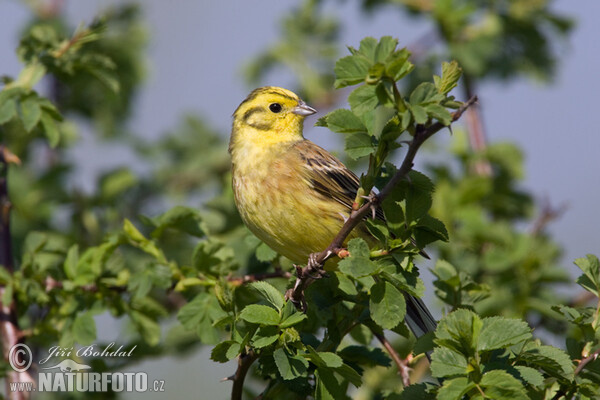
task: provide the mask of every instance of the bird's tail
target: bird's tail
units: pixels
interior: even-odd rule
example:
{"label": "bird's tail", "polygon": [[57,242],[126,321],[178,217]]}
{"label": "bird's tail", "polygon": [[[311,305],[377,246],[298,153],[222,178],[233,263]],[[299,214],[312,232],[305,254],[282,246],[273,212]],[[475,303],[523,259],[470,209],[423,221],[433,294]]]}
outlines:
{"label": "bird's tail", "polygon": [[422,300],[409,294],[405,294],[407,311],[405,321],[415,336],[418,338],[429,332],[436,331],[437,323]]}

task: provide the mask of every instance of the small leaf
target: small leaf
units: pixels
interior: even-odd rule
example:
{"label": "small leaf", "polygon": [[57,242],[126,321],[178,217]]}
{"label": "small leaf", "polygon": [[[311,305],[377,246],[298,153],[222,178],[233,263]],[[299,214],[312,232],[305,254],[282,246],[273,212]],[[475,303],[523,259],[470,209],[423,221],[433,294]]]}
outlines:
{"label": "small leaf", "polygon": [[465,375],[468,371],[468,364],[464,355],[445,347],[436,347],[431,357],[431,370],[432,376],[440,378],[443,377],[448,377],[460,375]]}
{"label": "small leaf", "polygon": [[243,308],[238,317],[250,323],[265,325],[278,325],[280,321],[280,317],[278,313],[272,308],[265,305],[251,304]]}
{"label": "small leaf", "polygon": [[297,312],[295,312],[295,313],[286,318],[281,322],[280,327],[281,329],[286,328],[297,324],[307,318],[307,315],[303,313]]}
{"label": "small leaf", "polygon": [[575,264],[585,273],[577,279],[577,283],[583,287],[583,288],[599,297],[600,297],[600,263],[597,257],[589,253],[586,258],[579,258],[575,260]]}
{"label": "small leaf", "polygon": [[50,147],[55,148],[59,144],[60,138],[60,134],[59,130],[55,121],[48,113],[44,112],[41,116],[41,120],[44,131],[49,143]]}
{"label": "small leaf", "polygon": [[334,132],[341,133],[367,132],[366,128],[359,118],[351,111],[346,109],[338,109],[331,112],[324,117],[327,127]]}
{"label": "small leaf", "polygon": [[348,249],[350,253],[350,256],[345,258],[338,263],[338,267],[341,272],[354,278],[358,278],[371,275],[376,271],[376,264],[372,261],[370,259],[369,249],[367,243],[363,240],[359,238],[354,238],[348,242]]}
{"label": "small leaf", "polygon": [[462,400],[465,394],[476,386],[472,383],[470,383],[468,379],[463,377],[451,379],[449,380],[445,380],[442,387],[438,391],[436,398],[438,400]]}
{"label": "small leaf", "polygon": [[386,281],[379,281],[371,288],[370,305],[370,311],[371,317],[378,325],[384,329],[393,329],[403,320],[406,313],[406,302],[402,293],[390,283]]}
{"label": "small leaf", "polygon": [[484,374],[479,384],[481,385],[487,398],[494,399],[519,400],[530,400],[524,387],[521,382],[505,371],[499,370],[492,370]]}
{"label": "small leaf", "polygon": [[283,309],[284,301],[284,297],[282,293],[277,289],[273,286],[267,282],[263,281],[251,282],[249,286],[256,291],[272,305],[279,310]]}
{"label": "small leaf", "polygon": [[97,333],[96,332],[96,325],[93,316],[89,313],[85,313],[77,316],[74,321],[73,326],[73,334],[75,341],[79,344],[86,345],[90,345],[95,341]]}
{"label": "small leaf", "polygon": [[14,99],[9,99],[4,102],[5,103],[0,104],[0,124],[3,124],[11,120],[17,113],[16,103]]}
{"label": "small leaf", "polygon": [[283,348],[279,348],[273,352],[273,356],[276,365],[281,376],[285,380],[289,380],[294,379],[303,375],[306,373],[309,365],[307,360],[302,357],[294,356],[289,356]]}
{"label": "small leaf", "polygon": [[445,94],[449,93],[453,88],[457,86],[458,81],[462,74],[462,70],[456,61],[452,60],[450,63],[446,62],[442,62],[442,74],[441,78],[436,76],[434,78],[435,85],[437,89],[440,93]]}
{"label": "small leaf", "polygon": [[221,363],[224,363],[236,357],[240,349],[240,343],[232,340],[228,340],[218,344],[212,349],[210,358],[214,361]]}
{"label": "small leaf", "polygon": [[544,378],[542,374],[536,369],[525,366],[518,365],[514,367],[518,372],[523,381],[524,381],[535,387],[542,387],[544,383]]}
{"label": "small leaf", "polygon": [[518,344],[532,337],[531,330],[525,321],[500,317],[489,317],[483,319],[483,324],[477,346],[477,350],[481,351],[505,348]]}
{"label": "small leaf", "polygon": [[346,388],[341,385],[336,378],[331,370],[324,368],[318,368],[315,372],[316,383],[315,394],[315,400],[337,400],[346,398]]}
{"label": "small leaf", "polygon": [[272,249],[267,245],[263,242],[261,242],[258,246],[255,253],[257,260],[263,262],[269,262],[274,260],[277,256],[277,252]]}
{"label": "small leaf", "polygon": [[343,87],[356,84],[363,82],[371,65],[371,63],[365,58],[358,56],[348,56],[342,58],[337,61],[334,69],[336,77],[334,85],[337,89]]}
{"label": "small leaf", "polygon": [[254,347],[258,348],[262,348],[268,346],[276,341],[279,337],[279,330],[277,326],[261,326],[256,332],[252,339],[252,343]]}
{"label": "small leaf", "polygon": [[24,127],[27,132],[31,132],[33,128],[37,125],[40,120],[42,113],[38,100],[37,96],[30,95],[20,102],[21,114],[22,121]]}
{"label": "small leaf", "polygon": [[368,155],[375,151],[375,147],[369,134],[361,132],[351,133],[345,136],[345,149],[348,156],[355,160]]}
{"label": "small leaf", "polygon": [[376,90],[374,86],[363,85],[354,90],[348,97],[348,101],[354,114],[360,117],[366,113],[372,111],[376,108],[379,103],[378,98],[376,94]]}

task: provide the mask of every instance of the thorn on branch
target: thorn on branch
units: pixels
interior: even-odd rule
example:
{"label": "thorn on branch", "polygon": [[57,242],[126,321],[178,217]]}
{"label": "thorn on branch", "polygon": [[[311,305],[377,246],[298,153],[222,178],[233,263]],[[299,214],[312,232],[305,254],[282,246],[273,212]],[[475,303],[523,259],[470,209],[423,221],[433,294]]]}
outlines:
{"label": "thorn on branch", "polygon": [[246,353],[241,354],[238,358],[238,366],[236,371],[234,375],[225,379],[233,381],[233,384],[231,396],[231,400],[242,400],[244,380],[249,369],[252,364],[259,356],[253,351],[251,350]]}

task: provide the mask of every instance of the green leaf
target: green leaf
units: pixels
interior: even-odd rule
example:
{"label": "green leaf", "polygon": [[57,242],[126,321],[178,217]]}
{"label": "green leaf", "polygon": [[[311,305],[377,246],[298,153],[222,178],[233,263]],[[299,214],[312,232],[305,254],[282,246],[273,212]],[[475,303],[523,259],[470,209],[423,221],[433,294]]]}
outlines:
{"label": "green leaf", "polygon": [[0,124],[3,124],[9,121],[16,116],[17,112],[16,103],[14,99],[8,99],[0,105]]}
{"label": "green leaf", "polygon": [[352,296],[357,294],[358,292],[354,283],[354,282],[345,275],[339,271],[335,271],[335,274],[338,281],[338,289],[342,292],[348,295]]}
{"label": "green leaf", "polygon": [[425,106],[426,113],[431,117],[440,121],[443,125],[448,126],[452,123],[452,116],[450,112],[444,107],[438,104],[429,104]]}
{"label": "green leaf", "polygon": [[432,376],[440,378],[461,375],[465,375],[468,371],[468,363],[464,355],[452,349],[444,347],[437,347],[432,354],[431,359],[431,372]]}
{"label": "green leaf", "polygon": [[358,52],[371,62],[375,62],[375,54],[378,42],[374,37],[366,37],[361,40]]}
{"label": "green leaf", "polygon": [[409,183],[406,192],[406,219],[408,223],[419,220],[422,217],[427,214],[432,204],[432,193],[434,189],[433,184],[429,178],[423,174],[413,170],[409,174]]}
{"label": "green leaf", "polygon": [[214,361],[221,363],[224,363],[236,357],[240,349],[240,343],[232,340],[228,340],[218,344],[212,349],[210,358]]}
{"label": "green leaf", "polygon": [[375,151],[375,147],[369,134],[362,132],[352,133],[346,134],[345,139],[345,149],[348,156],[355,160],[368,155]]}
{"label": "green leaf", "polygon": [[360,117],[366,113],[372,111],[376,108],[379,103],[376,93],[375,86],[363,85],[355,89],[348,97],[348,101],[354,114]]}
{"label": "green leaf", "polygon": [[261,326],[256,332],[252,339],[252,343],[254,347],[258,348],[262,348],[268,346],[276,341],[279,337],[279,328],[276,326]]}
{"label": "green leaf", "polygon": [[526,322],[518,319],[510,319],[502,317],[489,317],[482,320],[483,324],[477,346],[477,350],[482,351],[506,348],[520,343],[532,337],[531,330]]}
{"label": "green leaf", "polygon": [[280,328],[286,328],[297,324],[307,318],[307,315],[303,313],[299,312],[295,312],[295,313],[289,316],[282,321],[280,325]]}
{"label": "green leaf", "polygon": [[371,275],[376,271],[376,264],[370,260],[370,254],[368,246],[366,242],[359,238],[354,238],[348,242],[348,249],[350,253],[350,256],[345,258],[338,263],[338,267],[341,272],[354,278],[358,278]]}
{"label": "green leaf", "polygon": [[522,380],[526,382],[535,387],[541,388],[544,383],[544,378],[542,374],[536,369],[525,366],[518,365],[514,367],[518,372]]}
{"label": "green leaf", "polygon": [[413,384],[405,388],[399,396],[393,398],[389,397],[386,399],[391,400],[436,400],[435,394],[429,393],[427,389],[427,385],[423,383]]}
{"label": "green leaf", "polygon": [[270,307],[265,305],[251,304],[243,308],[238,317],[250,323],[265,325],[278,325],[280,321],[280,316],[277,311]]}
{"label": "green leaf", "polygon": [[289,380],[294,379],[303,375],[306,373],[309,365],[307,360],[302,357],[296,356],[289,356],[283,348],[279,348],[273,352],[273,356],[276,365],[281,376],[285,380]]}
{"label": "green leaf", "polygon": [[27,132],[31,132],[33,128],[37,125],[40,120],[42,113],[38,100],[37,96],[30,95],[20,102],[21,114],[22,121],[24,127]]}
{"label": "green leaf", "polygon": [[422,248],[428,244],[438,240],[441,240],[445,242],[449,242],[449,234],[443,222],[425,213],[419,220],[415,228],[414,233],[415,239],[419,247]]}
{"label": "green leaf", "polygon": [[499,370],[492,370],[484,374],[479,384],[482,388],[487,398],[500,400],[504,399],[509,400],[530,400],[525,389],[521,382],[505,371]]}
{"label": "green leaf", "polygon": [[435,341],[438,345],[450,347],[461,353],[472,355],[476,349],[483,323],[479,316],[470,310],[462,309],[458,309],[441,319],[436,330],[436,337]]}
{"label": "green leaf", "polygon": [[59,130],[55,121],[48,113],[44,112],[41,116],[41,120],[44,131],[49,143],[50,147],[55,148],[59,144],[60,140],[60,134]]}
{"label": "green leaf", "polygon": [[374,56],[374,62],[383,62],[387,60],[389,56],[393,53],[396,48],[398,44],[398,40],[390,36],[383,36],[379,41],[375,49]]}
{"label": "green leaf", "polygon": [[335,369],[335,372],[342,376],[345,379],[351,383],[356,387],[360,387],[362,383],[362,379],[360,374],[354,369],[347,364],[343,364],[342,366]]}
{"label": "green leaf", "polygon": [[414,89],[409,98],[409,101],[412,106],[425,105],[431,103],[438,103],[446,98],[445,96],[440,94],[434,85],[434,84],[427,82],[423,82]]}
{"label": "green leaf", "polygon": [[260,243],[257,248],[255,254],[258,261],[265,262],[269,262],[274,260],[277,256],[277,252],[272,249],[267,245],[264,243]]}
{"label": "green leaf", "polygon": [[598,259],[595,255],[589,254],[584,258],[579,258],[575,260],[575,264],[585,273],[577,279],[577,283],[585,289],[590,292],[594,294],[598,297],[600,297],[600,263]]}
{"label": "green leaf", "polygon": [[519,354],[520,363],[523,363],[530,367],[536,368],[540,368],[550,375],[562,379],[570,381],[573,379],[575,368],[571,359],[567,353],[557,348],[550,346],[531,343],[526,346],[523,352]]}
{"label": "green leaf", "polygon": [[284,305],[284,297],[282,293],[277,289],[273,286],[267,282],[263,281],[257,281],[249,284],[249,286],[256,291],[265,299],[271,304],[278,310],[282,309]]}
{"label": "green leaf", "polygon": [[77,343],[83,345],[88,345],[92,344],[95,340],[97,334],[95,321],[93,317],[90,313],[84,313],[80,314],[75,318],[72,329],[74,338]]}
{"label": "green leaf", "polygon": [[462,70],[457,62],[453,60],[450,63],[446,62],[442,62],[442,77],[434,76],[434,82],[437,89],[440,93],[445,94],[449,93],[453,88],[457,86],[458,81],[462,74]]}
{"label": "green leaf", "polygon": [[393,329],[403,320],[406,313],[406,302],[402,293],[393,285],[386,281],[378,281],[371,289],[371,294],[369,303],[370,309],[370,315],[374,322],[384,329]]}
{"label": "green leaf", "polygon": [[[140,312],[136,311],[131,311],[130,316],[136,327],[141,336],[147,344],[151,346],[155,346],[159,343],[161,335],[161,330],[160,326],[157,321]],[[216,341],[211,342],[204,342],[206,343],[216,343]]]}
{"label": "green leaf", "polygon": [[177,314],[178,321],[187,329],[191,331],[195,329],[202,342],[208,344],[216,344],[219,340],[218,332],[213,326],[213,322],[228,316],[221,308],[217,299],[214,295],[204,292],[197,295],[194,299],[182,307]]}
{"label": "green leaf", "polygon": [[205,231],[202,226],[202,218],[198,210],[193,208],[181,206],[176,206],[153,220],[157,226],[156,230],[152,233],[153,237],[160,237],[165,229],[170,228],[178,230],[196,237],[201,237],[205,236]]}
{"label": "green leaf", "polygon": [[346,398],[346,391],[344,386],[339,383],[331,370],[324,368],[318,368],[315,372],[316,383],[315,400],[337,400]]}
{"label": "green leaf", "polygon": [[75,279],[77,275],[77,267],[79,259],[79,249],[77,244],[73,244],[69,249],[66,256],[63,268],[67,277],[70,279]]}
{"label": "green leaf", "polygon": [[327,114],[324,118],[327,127],[334,132],[341,133],[347,133],[366,132],[367,130],[361,120],[351,111],[347,109],[338,109]]}
{"label": "green leaf", "polygon": [[363,82],[367,74],[371,64],[368,60],[359,56],[348,56],[338,60],[336,63],[334,71],[335,71],[336,79],[334,85],[336,88],[340,88],[351,85],[357,84]]}
{"label": "green leaf", "polygon": [[436,398],[438,400],[462,400],[465,394],[475,387],[474,383],[470,383],[468,379],[463,377],[459,377],[449,380],[445,380],[442,387],[438,391]]}

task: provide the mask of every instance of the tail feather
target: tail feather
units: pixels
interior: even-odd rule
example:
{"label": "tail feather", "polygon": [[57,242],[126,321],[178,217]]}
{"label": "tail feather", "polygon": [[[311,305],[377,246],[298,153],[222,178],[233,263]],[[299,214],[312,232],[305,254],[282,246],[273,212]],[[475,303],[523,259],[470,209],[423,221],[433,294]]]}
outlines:
{"label": "tail feather", "polygon": [[409,294],[405,294],[407,308],[407,312],[405,321],[415,336],[418,338],[429,332],[433,332],[437,327],[437,323],[422,300]]}

